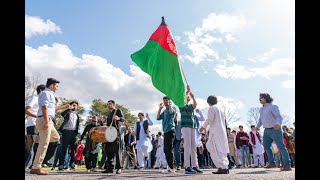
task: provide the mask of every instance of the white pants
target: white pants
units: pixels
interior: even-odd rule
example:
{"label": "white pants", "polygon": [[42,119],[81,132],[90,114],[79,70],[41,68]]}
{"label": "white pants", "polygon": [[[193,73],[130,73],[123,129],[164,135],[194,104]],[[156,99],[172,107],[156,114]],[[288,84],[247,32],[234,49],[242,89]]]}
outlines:
{"label": "white pants", "polygon": [[227,157],[227,153],[222,153],[217,150],[217,147],[213,137],[210,136],[212,134],[210,134],[207,143],[207,150],[209,151],[210,155],[211,158],[216,167],[219,168],[224,169],[228,169],[228,166],[229,162]]}
{"label": "white pants", "polygon": [[[196,167],[197,165],[196,158],[197,160],[196,149],[196,137],[195,139],[196,133],[196,129],[191,128],[187,128],[183,127],[181,130],[182,135],[184,143],[184,165],[186,168],[191,167]],[[191,165],[189,160],[190,159],[191,156]]]}
{"label": "white pants", "polygon": [[144,158],[147,157],[148,157],[147,147],[146,146],[142,146],[138,149],[137,150],[137,157],[138,163],[140,168],[144,168],[145,164],[144,162],[145,162]]}
{"label": "white pants", "polygon": [[167,162],[164,154],[158,157],[156,157],[156,160],[155,167],[160,167],[162,164],[163,167],[167,167]]}
{"label": "white pants", "polygon": [[262,154],[253,154],[254,158],[254,166],[258,166],[258,158],[259,158],[261,166],[265,166],[264,155]]}

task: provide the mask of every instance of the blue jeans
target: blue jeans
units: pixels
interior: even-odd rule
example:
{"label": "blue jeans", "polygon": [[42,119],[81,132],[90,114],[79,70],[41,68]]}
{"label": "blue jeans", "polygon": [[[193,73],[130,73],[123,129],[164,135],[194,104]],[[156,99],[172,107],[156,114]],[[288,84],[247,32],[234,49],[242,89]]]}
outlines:
{"label": "blue jeans", "polygon": [[282,160],[284,165],[290,165],[291,163],[288,152],[283,142],[283,134],[281,129],[280,127],[277,131],[273,128],[267,128],[264,130],[263,141],[263,145],[266,151],[268,158],[268,162],[273,165],[275,164],[275,160],[271,149],[271,145],[274,140],[277,146],[280,150],[281,156],[282,157],[281,160]]}
{"label": "blue jeans", "polygon": [[56,167],[60,156],[61,148],[62,147],[60,143],[57,147],[56,152],[54,159],[54,162],[53,167]]}
{"label": "blue jeans", "polygon": [[68,164],[71,158],[69,152],[68,154],[69,149],[69,145],[67,148],[65,157],[64,162],[64,167],[67,168],[68,166]]}
{"label": "blue jeans", "polygon": [[181,165],[181,152],[180,148],[181,144],[181,140],[176,140],[175,138],[174,143],[174,154],[175,162],[177,166]]}
{"label": "blue jeans", "polygon": [[147,165],[148,163],[148,168],[151,168],[151,153],[150,151],[148,158],[148,162]]}
{"label": "blue jeans", "polygon": [[251,163],[250,156],[249,146],[245,145],[243,145],[239,148],[241,149],[242,157],[242,166],[245,166],[246,165],[245,160],[245,152],[247,157],[249,167],[251,167]]}

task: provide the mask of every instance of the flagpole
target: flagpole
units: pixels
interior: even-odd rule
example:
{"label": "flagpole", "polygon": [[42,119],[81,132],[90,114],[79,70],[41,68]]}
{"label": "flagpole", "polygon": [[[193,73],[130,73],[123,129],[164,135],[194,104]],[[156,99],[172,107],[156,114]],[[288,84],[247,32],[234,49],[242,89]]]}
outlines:
{"label": "flagpole", "polygon": [[186,93],[188,94],[190,90],[188,87],[189,87],[189,85],[184,73],[182,66],[180,63],[180,61],[178,58],[179,64],[179,66],[181,70],[183,76],[187,86],[187,90]]}
{"label": "flagpole", "polygon": [[[188,87],[188,83],[184,73],[182,66],[179,61],[180,69],[181,69],[184,79],[185,80]],[[180,60],[179,60],[180,61]]]}

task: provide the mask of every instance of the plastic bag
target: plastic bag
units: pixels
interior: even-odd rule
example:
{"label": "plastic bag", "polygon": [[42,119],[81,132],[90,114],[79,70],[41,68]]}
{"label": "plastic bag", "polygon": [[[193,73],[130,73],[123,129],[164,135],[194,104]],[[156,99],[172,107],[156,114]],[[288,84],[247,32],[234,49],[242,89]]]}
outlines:
{"label": "plastic bag", "polygon": [[276,141],[273,141],[271,147],[273,155],[274,154],[276,154],[280,152],[280,150],[277,146],[275,142]]}

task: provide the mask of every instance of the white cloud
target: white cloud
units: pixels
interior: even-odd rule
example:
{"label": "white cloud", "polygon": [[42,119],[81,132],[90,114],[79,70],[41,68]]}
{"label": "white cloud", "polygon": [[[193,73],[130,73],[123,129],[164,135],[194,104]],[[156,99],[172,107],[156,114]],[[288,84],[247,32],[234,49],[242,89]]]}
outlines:
{"label": "white cloud", "polygon": [[249,70],[244,66],[235,64],[235,65],[227,67],[226,65],[217,65],[215,69],[215,70],[218,74],[219,75],[224,78],[229,79],[247,79],[253,76],[255,76],[255,74]]}
{"label": "white cloud", "polygon": [[268,51],[256,56],[257,57],[249,58],[248,59],[249,61],[254,62],[266,62],[266,61],[271,59],[278,51],[276,48],[272,48],[269,50]]}
{"label": "white cloud", "polygon": [[[243,16],[227,15],[211,13],[208,17],[204,19],[200,27],[196,27],[193,32],[185,32],[184,34],[187,39],[184,43],[183,41],[182,44],[186,44],[188,48],[191,52],[191,55],[185,54],[181,56],[183,59],[188,60],[192,63],[197,64],[201,63],[203,61],[218,59],[220,58],[219,54],[212,46],[212,44],[221,44],[225,41],[226,42],[232,42],[236,40],[234,34],[242,29],[247,23],[246,19]],[[221,35],[222,37],[217,37]],[[223,36],[225,39],[223,41]]]}
{"label": "white cloud", "polygon": [[179,42],[181,40],[181,36],[174,36],[174,40],[177,42]]}
{"label": "white cloud", "polygon": [[44,84],[47,77],[53,77],[60,80],[60,86],[56,96],[77,99],[83,104],[89,105],[93,99],[97,99],[99,98],[105,101],[112,99],[128,108],[133,112],[139,111],[152,113],[157,111],[158,105],[162,100],[163,94],[153,87],[150,76],[143,72],[136,66],[130,64],[130,75],[127,74],[119,68],[115,67],[105,59],[99,56],[84,54],[80,57],[75,57],[67,45],[59,44],[55,43],[51,46],[44,45],[37,48],[33,48],[28,46],[25,47],[25,65],[26,73],[31,72],[38,72],[42,74],[44,78]]}
{"label": "white cloud", "polygon": [[59,26],[54,23],[50,20],[48,19],[45,21],[39,17],[25,15],[25,36],[27,39],[33,36],[38,34],[41,35],[45,35],[51,33],[62,33],[62,32]]}
{"label": "white cloud", "polygon": [[246,67],[242,65],[235,64],[231,66],[223,65],[218,65],[215,67],[215,71],[222,77],[228,79],[247,79],[252,77],[259,76],[269,79],[273,76],[286,75],[290,76],[294,76],[295,74],[295,62],[294,58],[290,57],[288,58],[282,58],[274,60],[268,65],[264,66],[266,67],[252,68]]}
{"label": "white cloud", "polygon": [[222,34],[225,33],[234,33],[240,31],[247,23],[246,18],[245,20],[244,16],[227,15],[219,14],[221,15],[214,14],[216,13],[212,13],[208,15],[208,18],[204,19],[203,22],[202,26],[199,31],[202,32],[216,31]]}
{"label": "white cloud", "polygon": [[294,79],[292,80],[283,81],[282,83],[282,87],[284,88],[288,88],[293,89],[295,88],[295,80]]}
{"label": "white cloud", "polygon": [[226,34],[225,36],[226,42],[232,42],[236,40],[236,38],[231,34]]}

